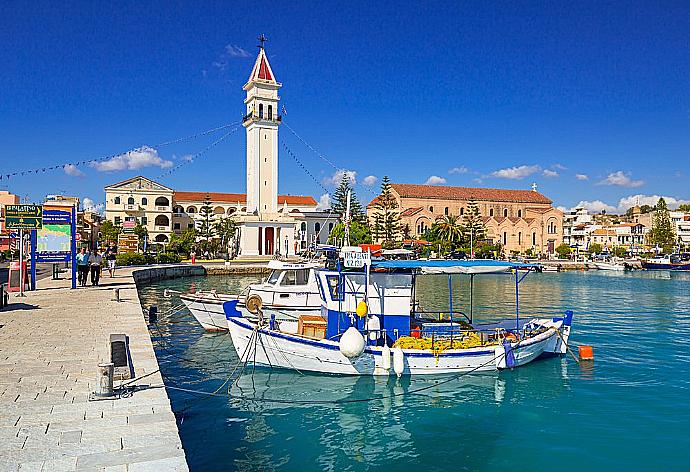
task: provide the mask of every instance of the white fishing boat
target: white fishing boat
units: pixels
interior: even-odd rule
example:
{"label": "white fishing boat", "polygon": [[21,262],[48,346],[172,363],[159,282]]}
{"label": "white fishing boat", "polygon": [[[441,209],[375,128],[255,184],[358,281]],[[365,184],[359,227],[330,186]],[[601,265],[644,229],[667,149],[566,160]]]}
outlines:
{"label": "white fishing boat", "polygon": [[194,317],[206,331],[224,331],[229,328],[223,308],[223,303],[227,301],[236,300],[240,309],[244,308],[247,304],[261,305],[267,316],[274,315],[286,325],[292,324],[297,325],[299,314],[310,314],[319,315],[321,308],[321,300],[316,281],[314,270],[324,265],[316,262],[293,263],[275,260],[268,263],[271,273],[262,283],[249,285],[241,294],[225,294],[219,293],[215,290],[181,294],[180,298]]}
{"label": "white fishing boat", "polygon": [[613,259],[596,261],[592,264],[599,270],[622,271],[626,270],[626,264],[621,260],[617,259]]}
{"label": "white fishing boat", "polygon": [[[315,272],[322,303],[320,315],[300,315],[297,325],[286,326],[274,316],[266,316],[257,306],[258,322],[247,317],[247,307],[238,309],[237,301],[225,302],[224,307],[234,348],[242,359],[267,366],[332,374],[365,375],[406,375],[468,373],[518,367],[526,364],[543,355],[561,355],[565,353],[573,314],[568,310],[563,317],[519,319],[519,283],[527,274],[514,269],[533,267],[524,264],[490,260],[431,260],[427,261],[379,261],[366,266],[366,270],[352,272],[321,269]],[[515,277],[515,316],[497,323],[474,324],[472,297],[475,276],[479,274],[512,273]],[[449,308],[444,314],[421,312],[413,301],[417,277],[422,274],[447,274],[449,287]],[[452,306],[452,279],[455,274],[465,274],[469,277],[470,292],[469,315]]]}

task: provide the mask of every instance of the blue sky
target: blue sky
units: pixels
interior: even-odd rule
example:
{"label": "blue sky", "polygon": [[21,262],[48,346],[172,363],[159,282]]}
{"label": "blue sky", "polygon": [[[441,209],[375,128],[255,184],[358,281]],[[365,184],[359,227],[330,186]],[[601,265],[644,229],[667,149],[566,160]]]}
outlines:
{"label": "blue sky", "polygon": [[[383,174],[399,182],[528,189],[533,182],[558,205],[569,207],[585,200],[592,209],[613,209],[657,194],[690,201],[688,181],[690,145],[690,6],[685,2],[332,2],[174,4],[170,3],[18,3],[0,15],[0,175],[0,186],[37,202],[49,193],[67,193],[102,203],[104,186],[142,173],[178,190],[245,192],[245,136],[242,128],[192,162],[185,161],[233,128],[167,146],[155,145],[240,120],[244,110],[242,89],[256,56],[256,37],[263,32],[269,39],[266,48],[275,75],[284,84],[281,94],[288,125],[339,168],[353,172],[361,200],[371,199]],[[280,146],[280,193],[320,195],[332,187],[335,170],[282,126],[281,140],[315,177],[317,185]],[[114,155],[145,146],[152,148],[97,166],[83,165],[5,178],[7,174]]]}

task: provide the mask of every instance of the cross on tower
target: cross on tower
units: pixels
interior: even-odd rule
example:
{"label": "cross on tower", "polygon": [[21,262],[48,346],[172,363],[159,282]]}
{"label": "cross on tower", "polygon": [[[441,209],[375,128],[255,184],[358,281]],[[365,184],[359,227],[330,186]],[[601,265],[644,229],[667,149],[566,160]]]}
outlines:
{"label": "cross on tower", "polygon": [[257,47],[261,49],[264,49],[264,43],[268,41],[268,40],[263,33],[257,38],[260,43]]}
{"label": "cross on tower", "polygon": [[532,186],[532,191],[536,192],[538,187],[537,186],[536,182],[533,182],[531,188]]}

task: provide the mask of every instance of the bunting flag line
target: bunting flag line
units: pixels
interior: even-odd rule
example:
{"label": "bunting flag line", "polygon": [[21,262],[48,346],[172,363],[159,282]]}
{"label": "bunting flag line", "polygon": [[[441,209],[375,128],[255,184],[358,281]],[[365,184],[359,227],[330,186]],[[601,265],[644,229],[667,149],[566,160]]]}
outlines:
{"label": "bunting flag line", "polygon": [[[130,153],[140,151],[149,146],[142,146],[128,151],[102,157],[66,163],[59,165],[48,166],[39,168],[2,174],[0,172],[0,181],[4,179],[8,180],[13,177],[20,176],[24,176],[28,174],[34,174],[43,173],[60,169],[64,169],[68,166],[72,166],[76,167],[109,160],[120,156],[129,155]],[[188,141],[229,128],[236,127],[231,133],[235,131],[241,122],[235,122],[224,125],[183,137],[172,140],[159,143],[151,147],[157,148]]]}

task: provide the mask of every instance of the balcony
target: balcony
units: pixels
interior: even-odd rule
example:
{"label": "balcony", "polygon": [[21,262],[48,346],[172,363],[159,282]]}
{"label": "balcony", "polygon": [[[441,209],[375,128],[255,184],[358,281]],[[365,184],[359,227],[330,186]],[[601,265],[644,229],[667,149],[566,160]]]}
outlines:
{"label": "balcony", "polygon": [[141,207],[139,205],[135,204],[124,204],[124,210],[127,211],[140,211],[141,209]]}
{"label": "balcony", "polygon": [[282,116],[278,115],[274,116],[269,116],[271,117],[265,115],[260,117],[258,113],[253,112],[248,114],[243,117],[243,124],[249,121],[258,121],[279,124],[282,122]]}
{"label": "balcony", "polygon": [[167,226],[163,226],[157,225],[156,227],[155,225],[155,230],[158,231],[168,231],[169,229],[169,227]]}
{"label": "balcony", "polygon": [[173,213],[173,218],[182,218],[185,214],[183,213]]}
{"label": "balcony", "polygon": [[168,206],[157,206],[155,207],[156,211],[170,211],[170,207]]}

